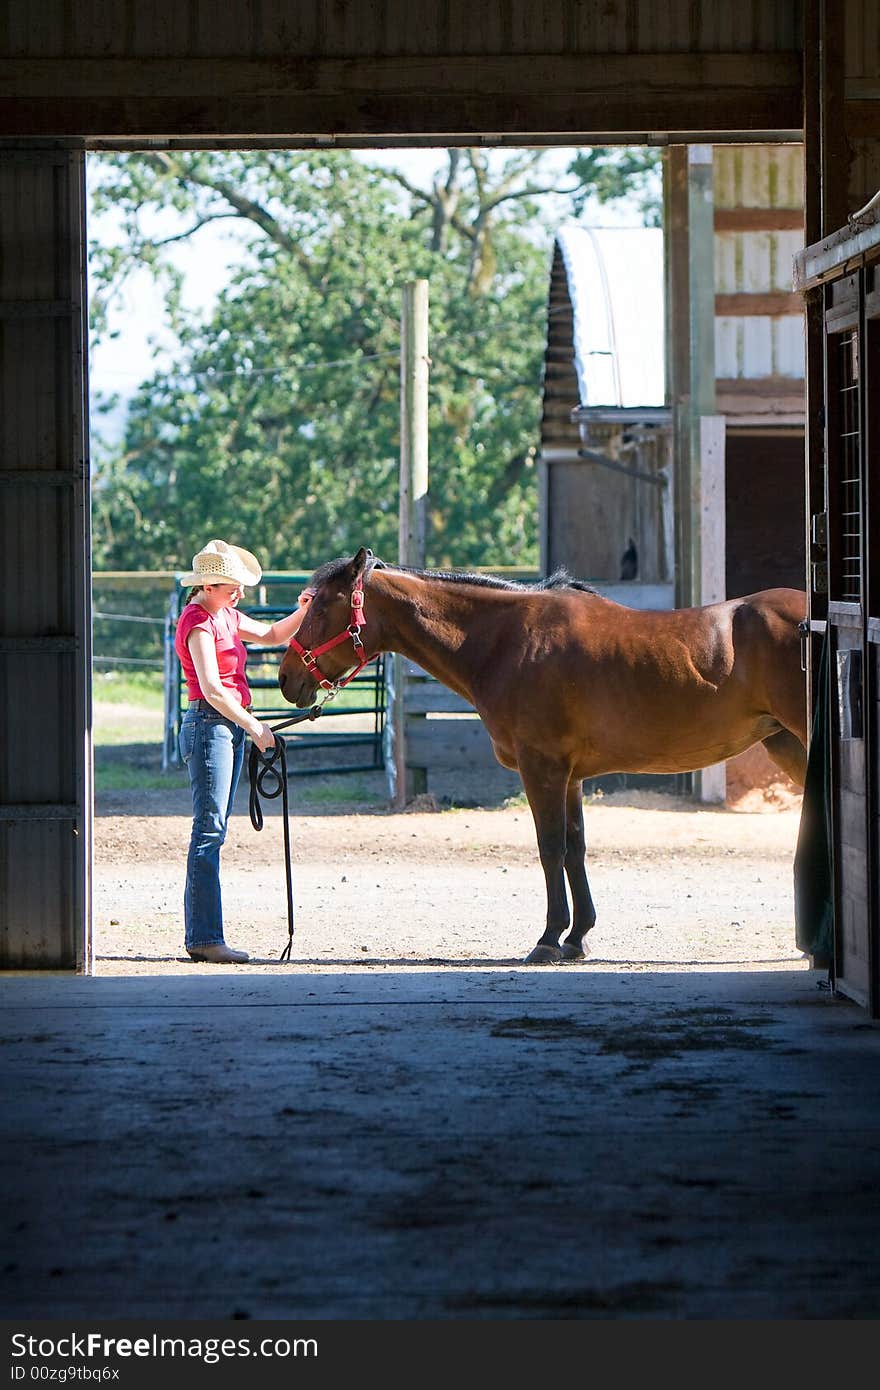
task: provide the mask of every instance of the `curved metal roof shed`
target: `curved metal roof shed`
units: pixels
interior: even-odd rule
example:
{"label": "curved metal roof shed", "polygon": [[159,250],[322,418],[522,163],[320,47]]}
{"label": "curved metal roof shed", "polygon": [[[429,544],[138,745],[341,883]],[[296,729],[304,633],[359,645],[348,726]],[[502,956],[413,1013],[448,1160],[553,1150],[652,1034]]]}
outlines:
{"label": "curved metal roof shed", "polygon": [[539,523],[542,568],[549,572],[559,565],[606,588],[626,581],[626,593],[610,593],[635,606],[672,607],[673,556],[670,415],[665,403],[663,235],[661,229],[569,226],[557,231],[551,275],[547,355],[544,375]]}
{"label": "curved metal roof shed", "polygon": [[663,232],[658,228],[616,228],[573,225],[561,228],[555,238],[565,266],[573,316],[573,344],[581,407],[643,408],[665,406]]}

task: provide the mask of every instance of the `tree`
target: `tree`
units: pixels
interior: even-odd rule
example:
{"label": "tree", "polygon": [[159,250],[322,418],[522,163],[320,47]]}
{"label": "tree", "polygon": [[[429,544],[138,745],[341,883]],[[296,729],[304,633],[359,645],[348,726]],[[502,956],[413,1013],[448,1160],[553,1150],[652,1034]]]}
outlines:
{"label": "tree", "polygon": [[[174,371],[145,382],[130,405],[123,443],[98,462],[93,521],[97,563],[110,567],[175,567],[211,534],[225,535],[258,550],[267,568],[304,568],[364,543],[392,558],[396,557],[400,288],[406,280],[424,276],[431,286],[431,504],[427,561],[433,565],[536,564],[535,456],[538,434],[551,228],[541,221],[541,202],[555,198],[558,221],[593,181],[618,154],[592,151],[590,165],[552,174],[545,151],[513,151],[492,161],[483,150],[449,150],[443,172],[424,190],[397,171],[373,168],[350,153],[269,153],[165,152],[101,157],[93,200],[96,211],[114,209],[123,230],[118,246],[93,248],[93,331],[106,333],[106,305],[131,267],[144,264],[165,281],[169,317],[181,345]],[[234,218],[246,232],[243,260],[207,323],[184,312],[169,249],[211,222]],[[627,180],[625,171],[607,183],[617,197]]]}

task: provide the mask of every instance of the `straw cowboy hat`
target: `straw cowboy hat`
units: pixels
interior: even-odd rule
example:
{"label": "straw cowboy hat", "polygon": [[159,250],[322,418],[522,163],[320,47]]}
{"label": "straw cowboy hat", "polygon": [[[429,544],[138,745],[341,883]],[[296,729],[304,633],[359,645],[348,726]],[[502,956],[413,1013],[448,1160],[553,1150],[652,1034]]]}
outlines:
{"label": "straw cowboy hat", "polygon": [[193,557],[191,572],[182,576],[178,582],[183,585],[200,585],[222,582],[252,586],[258,584],[262,576],[262,569],[257,559],[251,552],[218,539],[213,539]]}

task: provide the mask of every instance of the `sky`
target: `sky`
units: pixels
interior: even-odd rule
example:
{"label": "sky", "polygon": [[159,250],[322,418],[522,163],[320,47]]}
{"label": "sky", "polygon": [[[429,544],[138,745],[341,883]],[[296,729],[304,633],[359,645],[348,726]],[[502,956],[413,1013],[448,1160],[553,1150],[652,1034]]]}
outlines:
{"label": "sky", "polygon": [[[162,292],[146,271],[130,275],[109,315],[109,325],[117,336],[91,348],[89,365],[93,431],[109,441],[118,436],[124,424],[126,401],[143,381],[174,354],[175,338],[165,322]],[[187,308],[208,314],[240,257],[241,237],[234,223],[210,223],[192,237],[178,244],[173,254],[184,275],[183,300]],[[427,186],[434,171],[445,161],[445,150],[436,148],[415,150],[374,150],[362,152],[371,163],[398,168],[415,183]],[[606,206],[587,214],[592,224],[600,220],[605,225],[635,224],[632,210],[624,206],[613,208]],[[90,218],[89,238],[113,242],[117,238],[112,218],[104,215]],[[97,414],[94,405],[112,394],[120,398],[118,407],[108,414]],[[567,148],[554,152],[559,166],[564,167],[572,153]]]}

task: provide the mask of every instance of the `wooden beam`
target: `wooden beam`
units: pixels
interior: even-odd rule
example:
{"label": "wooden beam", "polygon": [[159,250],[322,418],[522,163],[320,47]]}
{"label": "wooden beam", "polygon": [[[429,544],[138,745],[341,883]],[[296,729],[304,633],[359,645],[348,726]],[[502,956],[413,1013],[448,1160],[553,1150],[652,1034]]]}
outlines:
{"label": "wooden beam", "polygon": [[720,208],[716,206],[714,216],[714,227],[716,232],[741,232],[803,230],[804,224],[804,212],[802,208],[752,207]]}
{"label": "wooden beam", "polygon": [[716,392],[728,395],[739,395],[772,399],[797,395],[802,399],[803,391],[803,378],[769,376],[758,378],[716,378]]}
{"label": "wooden beam", "polygon": [[[726,471],[725,420],[722,415],[702,415],[699,422],[700,470],[700,512],[698,520],[700,531],[700,563],[701,567],[699,601],[703,604],[722,602],[727,598],[726,583],[727,536],[726,527]],[[695,780],[695,789],[703,803],[720,805],[726,801],[727,791],[726,761],[702,768]]]}
{"label": "wooden beam", "polygon": [[114,137],[239,136],[245,145],[249,136],[394,134],[552,132],[557,134],[610,131],[647,138],[656,131],[798,130],[802,121],[800,54],[785,53],[641,54],[403,55],[341,59],[119,58],[0,58],[0,137],[47,136],[110,140]]}
{"label": "wooden beam", "polygon": [[761,422],[769,426],[776,423],[802,426],[805,418],[805,406],[803,393],[775,398],[759,395],[751,396],[739,393],[729,395],[719,391],[717,399],[718,413],[724,415],[730,428],[748,421],[754,424]]}
{"label": "wooden beam", "polygon": [[846,135],[844,102],[845,60],[845,19],[836,0],[817,0],[818,11],[820,64],[819,71],[819,117],[821,172],[821,236],[828,236],[844,224],[849,210],[848,199],[849,172],[853,154]]}
{"label": "wooden beam", "polygon": [[720,317],[737,316],[763,316],[776,317],[803,314],[803,301],[798,293],[780,291],[776,292],[717,294],[715,298],[715,314]]}
{"label": "wooden beam", "polygon": [[676,145],[664,152],[664,235],[666,314],[666,396],[672,412],[674,448],[675,607],[691,606],[692,598],[691,553],[692,514],[690,506],[683,500],[691,496],[690,346],[691,342],[690,281],[690,229],[688,213],[688,163],[686,146]]}

